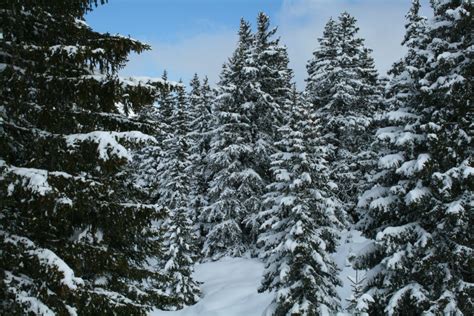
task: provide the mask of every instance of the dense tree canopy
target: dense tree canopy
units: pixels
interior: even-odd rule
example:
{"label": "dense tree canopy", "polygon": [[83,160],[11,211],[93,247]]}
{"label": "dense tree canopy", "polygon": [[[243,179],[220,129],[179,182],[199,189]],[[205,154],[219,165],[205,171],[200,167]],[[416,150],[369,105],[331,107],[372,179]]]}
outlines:
{"label": "dense tree canopy", "polygon": [[[194,273],[194,264],[230,256],[252,258],[263,261],[265,268],[259,292],[272,292],[273,300],[265,310],[266,315],[331,315],[345,310],[340,264],[364,271],[365,278],[355,281],[347,312],[364,315],[467,315],[473,312],[473,169],[472,164],[473,110],[473,4],[465,0],[431,0],[434,15],[430,20],[420,15],[420,0],[413,0],[406,16],[404,44],[407,53],[391,67],[386,79],[379,78],[371,52],[358,33],[357,20],[346,11],[328,21],[307,66],[306,88],[301,93],[295,86],[286,46],[282,45],[266,13],[258,14],[255,28],[241,19],[236,49],[223,67],[216,87],[195,73],[189,85],[169,82],[166,70],[159,79],[118,76],[130,53],[139,53],[151,47],[131,38],[95,32],[84,21],[85,15],[106,0],[4,0],[0,5],[0,245],[0,315],[144,315],[153,309],[175,310],[194,304],[204,295]],[[367,246],[350,258],[333,253],[346,246],[338,244],[341,235],[364,234]]]}

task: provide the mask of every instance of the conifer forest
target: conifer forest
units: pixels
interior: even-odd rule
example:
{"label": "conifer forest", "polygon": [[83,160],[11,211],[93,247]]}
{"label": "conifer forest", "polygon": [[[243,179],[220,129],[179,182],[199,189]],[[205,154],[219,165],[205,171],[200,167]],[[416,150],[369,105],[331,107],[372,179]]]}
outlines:
{"label": "conifer forest", "polygon": [[474,3],[468,0],[430,0],[429,17],[422,15],[419,0],[406,0],[404,37],[393,39],[406,49],[386,74],[380,72],[351,12],[343,12],[327,21],[323,30],[314,30],[312,57],[307,61],[304,87],[296,86],[287,49],[266,13],[259,13],[254,21],[241,19],[234,50],[222,67],[217,84],[207,79],[206,74],[195,74],[190,82],[183,82],[166,72],[159,78],[121,75],[130,55],[152,49],[149,45],[125,36],[97,32],[85,22],[85,14],[106,5],[107,0],[1,0],[0,13],[0,315],[204,315],[209,316],[334,315],[447,316],[474,315],[474,178],[473,153],[474,121]]}

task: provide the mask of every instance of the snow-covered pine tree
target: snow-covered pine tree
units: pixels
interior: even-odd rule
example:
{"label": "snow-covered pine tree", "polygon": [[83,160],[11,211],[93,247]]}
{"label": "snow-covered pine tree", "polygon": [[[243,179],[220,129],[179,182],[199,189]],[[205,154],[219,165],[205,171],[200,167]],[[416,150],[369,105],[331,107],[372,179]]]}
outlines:
{"label": "snow-covered pine tree", "polygon": [[253,37],[248,21],[241,20],[238,45],[233,55],[224,66],[221,74],[215,106],[216,125],[212,132],[212,138],[208,155],[208,172],[211,176],[209,187],[209,204],[200,215],[200,220],[204,224],[207,234],[202,253],[207,257],[215,259],[225,255],[238,256],[246,252],[242,222],[249,212],[248,205],[253,205],[256,197],[254,192],[262,192],[263,182],[260,176],[254,169],[253,137],[251,127],[250,111],[253,107],[253,101],[251,93],[254,71],[249,67]]}
{"label": "snow-covered pine tree", "polygon": [[151,134],[157,139],[157,143],[147,146],[136,152],[133,161],[133,174],[131,181],[135,190],[134,194],[151,204],[156,204],[159,197],[160,180],[158,166],[163,153],[163,146],[165,141],[173,136],[173,115],[176,96],[176,90],[180,89],[181,83],[172,82],[168,81],[168,74],[165,69],[161,78],[164,84],[159,88],[156,94],[156,99],[153,106],[143,109],[138,114],[140,119],[153,127]]}
{"label": "snow-covered pine tree", "polygon": [[174,210],[170,211],[169,218],[163,225],[164,235],[164,249],[163,253],[164,261],[163,274],[167,277],[165,290],[170,299],[170,303],[164,309],[180,309],[187,305],[193,305],[199,300],[200,292],[199,284],[192,278],[193,267],[196,259],[196,253],[195,240],[192,229],[193,221],[188,217],[187,207],[181,206],[177,206]]}
{"label": "snow-covered pine tree", "polygon": [[331,17],[326,24],[321,38],[318,38],[319,48],[313,52],[313,58],[308,61],[306,68],[307,68],[308,75],[306,82],[305,94],[308,101],[313,104],[316,109],[324,107],[331,101],[330,96],[331,96],[330,91],[334,84],[337,64],[337,60],[338,54],[336,30],[337,26],[337,22]]}
{"label": "snow-covered pine tree", "polygon": [[[189,119],[189,128],[188,139],[190,143],[190,151],[189,149],[191,163],[190,172],[191,172],[190,187],[190,193],[191,199],[189,204],[191,209],[195,211],[192,215],[190,214],[196,229],[195,231],[200,235],[200,226],[198,222],[198,215],[202,207],[208,204],[206,202],[207,200],[205,190],[203,190],[201,181],[203,181],[202,176],[203,159],[206,155],[209,148],[202,149],[201,143],[204,142],[202,133],[208,121],[201,116],[207,114],[201,110],[203,110],[203,102],[201,86],[201,82],[197,73],[195,73],[189,84],[191,89],[188,95],[189,111],[188,115]],[[207,129],[204,133],[209,131]]]}
{"label": "snow-covered pine tree", "polygon": [[168,137],[171,129],[169,124],[172,122],[174,95],[179,85],[175,82],[168,81],[167,74],[165,70],[162,76],[163,86],[158,89],[156,96],[156,100],[152,106],[141,109],[137,114],[140,120],[144,122],[152,128],[148,133],[156,138],[157,142],[144,147],[134,154],[132,168],[132,174],[131,178],[126,180],[134,189],[134,195],[150,204],[157,204],[159,196],[160,181],[158,173],[158,167],[162,154],[164,140]]}
{"label": "snow-covered pine tree", "polygon": [[[246,71],[252,72],[254,78],[249,92],[253,101],[248,103],[253,141],[253,153],[255,164],[255,169],[265,185],[269,183],[271,178],[270,165],[270,156],[275,153],[274,142],[279,127],[283,125],[283,108],[290,98],[292,73],[288,66],[289,60],[286,47],[281,45],[278,38],[274,38],[277,28],[270,28],[269,16],[261,12],[257,18],[257,28],[252,47],[252,55],[249,66]],[[249,240],[255,241],[258,232],[259,224],[257,220],[258,214],[261,208],[261,195],[265,192],[262,186],[258,191],[253,193],[253,199],[247,202],[248,215],[244,221],[246,225]]]}
{"label": "snow-covered pine tree", "polygon": [[174,98],[173,93],[176,89],[177,83],[168,81],[168,75],[166,69],[161,76],[164,85],[157,91],[155,103],[152,106],[141,109],[137,114],[138,118],[154,128],[149,132],[157,139],[157,143],[146,146],[137,151],[133,158],[133,173],[132,178],[127,180],[135,190],[134,194],[151,204],[156,204],[159,196],[158,190],[159,188],[158,165],[162,154],[162,148],[163,142],[169,135],[172,116]]}
{"label": "snow-covered pine tree", "polygon": [[[262,152],[261,154],[267,161],[272,152],[273,141],[277,133],[278,128],[282,125],[283,117],[282,108],[289,99],[291,88],[292,71],[288,67],[289,60],[286,47],[281,45],[278,38],[274,38],[277,28],[270,28],[270,24],[269,17],[264,13],[259,13],[257,20],[257,31],[254,38],[252,61],[255,67],[257,84],[254,92],[257,100],[252,114],[255,116],[255,127],[257,130],[257,142],[262,149],[256,148],[256,153]],[[264,168],[261,173],[264,174],[268,168]]]}
{"label": "snow-covered pine tree", "polygon": [[[162,144],[158,141],[146,146],[135,152],[132,165],[130,171],[130,178],[124,180],[131,186],[134,191],[134,196],[140,200],[148,204],[157,204],[159,196],[160,180],[158,174],[158,168],[162,153]],[[154,136],[156,139],[160,139],[159,137],[163,136],[162,131],[159,127],[159,123],[156,121],[147,121],[157,127],[149,134]]]}
{"label": "snow-covered pine tree", "polygon": [[[174,105],[175,99],[174,101],[175,96],[170,86],[165,85],[159,89],[159,93],[157,99],[157,104],[159,111],[159,124],[161,124],[161,129],[164,139],[168,137],[173,132],[172,128],[173,120]],[[166,82],[168,81],[168,74],[165,69],[162,76],[162,80]]]}
{"label": "snow-covered pine tree", "polygon": [[[278,152],[271,156],[271,170],[273,174],[273,181],[268,187],[268,192],[264,197],[265,208],[259,215],[262,224],[258,242],[262,249],[261,256],[266,262],[263,281],[259,291],[276,290],[275,299],[265,312],[269,315],[324,315],[338,311],[341,307],[335,287],[340,284],[337,274],[337,268],[329,254],[335,250],[337,236],[336,227],[340,225],[340,221],[335,215],[336,200],[332,198],[325,179],[328,171],[322,156],[313,155],[308,147],[308,136],[305,132],[313,128],[307,118],[309,117],[308,108],[297,102],[290,108],[291,113],[286,124],[279,128],[279,137],[275,144]],[[295,90],[293,100],[298,100]]]}
{"label": "snow-covered pine tree", "polygon": [[213,107],[212,107],[214,103],[215,93],[216,91],[212,88],[210,87],[209,80],[207,76],[206,75],[202,81],[201,90],[201,95],[203,100],[203,104],[206,104],[210,113],[212,114],[213,112]]}
{"label": "snow-covered pine tree", "polygon": [[[210,148],[210,143],[212,134],[211,133],[215,123],[214,109],[213,108],[215,97],[216,97],[214,89],[210,87],[208,78],[206,75],[202,81],[201,90],[201,112],[202,120],[207,122],[202,124],[199,128],[202,132],[200,145],[202,149],[203,154],[208,152]],[[192,127],[196,126],[197,122],[192,122]],[[205,160],[206,155],[201,159]],[[205,178],[208,176],[206,174]]]}
{"label": "snow-covered pine tree", "polygon": [[147,124],[127,117],[120,112],[116,104],[121,103],[124,112],[137,111],[141,106],[152,103],[161,81],[153,82],[119,78],[116,72],[125,65],[129,52],[141,52],[149,47],[129,38],[94,32],[84,21],[85,16],[99,1],[83,0],[20,1],[8,0],[0,3],[2,40],[0,50],[0,84],[2,91],[0,110],[0,238],[2,253],[0,260],[0,314],[129,314],[140,315],[153,305],[160,306],[165,303],[163,294],[155,289],[161,285],[161,275],[145,268],[147,257],[159,255],[160,248],[156,241],[157,233],[150,224],[160,216],[156,210],[133,199],[122,181],[125,166],[131,155],[127,148],[136,148],[145,143],[155,143],[156,139],[141,132],[153,129]]}
{"label": "snow-covered pine tree", "polygon": [[188,137],[189,129],[188,107],[186,93],[184,87],[180,81],[173,107],[172,118],[170,127],[173,132],[164,141],[162,155],[158,168],[159,182],[159,195],[158,206],[164,208],[169,215],[162,228],[164,232],[163,265],[164,275],[168,278],[166,292],[168,296],[172,299],[170,308],[179,308],[196,303],[199,298],[200,291],[198,285],[192,278],[192,273],[197,251],[196,246],[196,239],[192,229],[192,222],[189,197],[191,180],[189,173],[191,166],[189,155],[189,141]]}
{"label": "snow-covered pine tree", "polygon": [[364,173],[369,170],[374,160],[375,153],[370,152],[369,147],[373,137],[371,129],[374,117],[380,102],[380,90],[378,85],[377,74],[370,54],[370,50],[364,47],[364,40],[357,37],[358,29],[355,18],[344,12],[339,17],[338,21],[330,19],[325,28],[323,35],[319,40],[320,46],[313,54],[313,58],[309,61],[307,66],[308,74],[306,92],[307,98],[311,102],[323,129],[324,140],[327,145],[330,163],[331,179],[336,183],[341,200],[346,204],[345,209],[353,216],[358,193],[365,186]]}
{"label": "snow-covered pine tree", "polygon": [[203,229],[199,220],[202,209],[208,205],[208,199],[207,195],[208,187],[208,176],[206,172],[207,164],[206,158],[210,148],[210,136],[213,123],[213,116],[211,106],[213,101],[211,88],[210,88],[207,77],[204,78],[202,85],[196,73],[190,83],[191,90],[189,93],[189,104],[190,130],[189,134],[190,148],[190,158],[192,165],[190,172],[191,174],[191,202],[190,207],[194,214],[190,214],[194,224],[194,229],[199,240],[199,244],[203,244]]}
{"label": "snow-covered pine tree", "polygon": [[373,297],[374,301],[369,312],[373,314],[404,315],[408,314],[451,315],[466,315],[474,311],[472,282],[473,250],[474,239],[469,227],[473,224],[472,203],[473,199],[472,136],[472,109],[473,55],[472,51],[473,5],[467,1],[432,1],[435,17],[427,26],[425,19],[418,16],[419,2],[414,0],[407,16],[407,34],[404,41],[409,50],[404,59],[394,67],[394,77],[391,81],[389,99],[391,110],[386,116],[388,124],[377,132],[379,139],[386,142],[387,154],[379,160],[379,171],[374,187],[361,197],[359,205],[365,213],[360,224],[366,236],[374,239],[372,246],[357,259],[357,266],[370,269],[365,293]]}
{"label": "snow-covered pine tree", "polygon": [[403,111],[413,111],[421,101],[420,81],[424,76],[426,72],[426,68],[427,54],[426,49],[428,33],[427,28],[427,19],[419,15],[420,5],[419,0],[413,0],[409,11],[406,15],[405,34],[402,44],[408,49],[406,56],[392,66],[389,72],[390,80],[386,86],[385,98],[389,107],[388,110],[384,115],[383,119],[390,121],[390,116],[396,120],[401,120],[405,118],[413,118],[414,114],[394,115]]}

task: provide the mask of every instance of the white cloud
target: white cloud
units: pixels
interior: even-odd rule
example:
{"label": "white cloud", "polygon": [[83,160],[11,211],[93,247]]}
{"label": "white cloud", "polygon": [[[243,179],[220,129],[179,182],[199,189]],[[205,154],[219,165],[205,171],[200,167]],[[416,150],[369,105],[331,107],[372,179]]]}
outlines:
{"label": "white cloud", "polygon": [[172,43],[150,43],[153,50],[139,55],[133,55],[127,67],[124,71],[124,74],[161,76],[164,69],[168,70],[169,78],[176,81],[181,78],[187,84],[194,74],[197,73],[202,77],[207,74],[211,83],[216,83],[223,64],[232,54],[237,38],[235,31],[229,31],[222,30],[218,32],[207,34],[201,34]]}
{"label": "white cloud", "polygon": [[[325,24],[331,16],[335,18],[343,11],[347,11],[357,18],[360,29],[359,35],[366,39],[366,45],[372,49],[376,64],[380,72],[384,73],[388,70],[392,63],[401,57],[404,51],[400,44],[404,31],[404,16],[410,5],[410,0],[283,0],[280,10],[273,18],[272,24],[278,26],[278,34],[281,38],[283,44],[287,45],[291,61],[290,65],[294,70],[296,80],[300,88],[304,88],[304,79],[306,75],[306,63],[317,44],[317,38],[321,36]],[[138,56],[132,56],[131,60],[124,72],[128,74],[160,75],[165,67],[168,71],[170,79],[175,80],[181,78],[187,83],[195,72],[202,76],[207,74],[211,82],[217,82],[222,65],[231,55],[235,47],[237,38],[237,29],[216,28],[213,32],[200,34],[192,37],[181,39],[172,43],[151,43],[154,51]],[[425,7],[428,0],[423,0]]]}
{"label": "white cloud", "polygon": [[306,62],[311,56],[312,51],[318,46],[317,38],[321,36],[324,26],[330,17],[336,18],[341,12],[346,11],[357,18],[360,30],[358,35],[366,39],[366,45],[372,49],[377,67],[382,74],[390,68],[391,64],[402,56],[404,49],[400,44],[404,33],[404,16],[409,5],[409,1],[340,0],[285,0],[278,18],[279,28],[282,40],[288,47],[292,66],[295,72],[295,78],[301,89],[304,85],[304,79],[306,75]]}

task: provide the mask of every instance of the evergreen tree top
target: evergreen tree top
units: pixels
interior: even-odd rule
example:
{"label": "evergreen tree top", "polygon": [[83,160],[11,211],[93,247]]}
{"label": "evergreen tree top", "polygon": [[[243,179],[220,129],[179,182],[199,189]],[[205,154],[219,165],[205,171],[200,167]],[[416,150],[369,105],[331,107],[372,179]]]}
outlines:
{"label": "evergreen tree top", "polygon": [[[322,57],[333,58],[337,57],[337,46],[336,48],[337,42],[337,22],[331,17],[324,27],[323,36],[318,39],[319,44],[319,48],[313,52],[313,56],[318,59]],[[312,71],[311,67],[313,67],[310,61],[307,66],[308,70]]]}
{"label": "evergreen tree top", "polygon": [[196,72],[190,82],[190,86],[194,92],[195,90],[196,92],[196,93],[200,90],[200,86],[201,86],[199,77],[197,73]]}
{"label": "evergreen tree top", "polygon": [[[256,42],[257,46],[257,49],[263,47],[269,43],[269,39],[273,36],[274,36],[277,31],[277,28],[270,29],[270,22],[269,18],[265,13],[261,12],[258,14],[257,21],[257,31],[255,37]],[[279,40],[276,40],[273,44],[277,44]]]}
{"label": "evergreen tree top", "polygon": [[203,80],[203,84],[202,82],[203,89],[205,87],[210,87],[209,84],[209,80],[207,76],[205,76]]}
{"label": "evergreen tree top", "polygon": [[331,16],[324,28],[323,34],[323,38],[329,38],[335,35],[336,25],[337,27],[337,23]]}
{"label": "evergreen tree top", "polygon": [[358,28],[356,24],[357,22],[356,18],[345,11],[345,12],[341,13],[339,17],[338,18],[341,30],[348,36],[355,35],[359,30],[359,26]]}
{"label": "evergreen tree top", "polygon": [[247,48],[250,44],[253,36],[252,33],[250,23],[242,18],[240,22],[240,26],[238,34],[239,36],[239,47],[241,46]]}
{"label": "evergreen tree top", "polygon": [[421,6],[419,0],[412,0],[410,9],[408,12],[405,16],[405,17],[409,24],[411,22],[420,20],[419,11]]}
{"label": "evergreen tree top", "polygon": [[405,17],[407,21],[405,25],[406,32],[403,40],[401,45],[405,45],[409,47],[415,47],[418,45],[415,41],[421,37],[426,31],[426,23],[427,19],[424,17],[419,15],[420,5],[419,0],[412,0],[412,4],[410,8]]}
{"label": "evergreen tree top", "polygon": [[168,80],[168,75],[167,70],[164,70],[161,78],[166,81]]}

